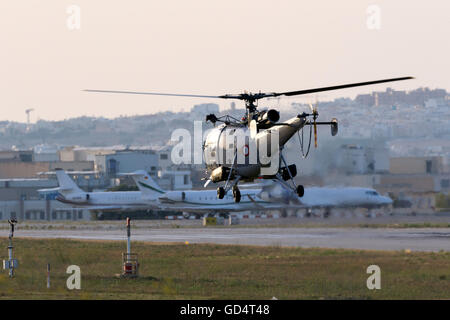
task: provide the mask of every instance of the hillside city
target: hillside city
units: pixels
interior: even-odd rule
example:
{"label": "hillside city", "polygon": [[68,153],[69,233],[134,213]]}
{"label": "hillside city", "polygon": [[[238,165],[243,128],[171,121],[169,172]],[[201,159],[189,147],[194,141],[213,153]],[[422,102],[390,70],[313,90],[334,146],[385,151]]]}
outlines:
{"label": "hillside city", "polygon": [[[148,146],[163,146],[169,141],[172,132],[166,128],[178,128],[193,129],[193,120],[202,121],[207,113],[219,113],[218,105],[212,103],[194,106],[190,112],[166,112],[137,116],[127,116],[111,119],[106,118],[82,117],[58,121],[39,120],[35,123],[0,121],[0,150],[16,149],[20,150],[33,148],[38,145],[46,145],[58,148],[74,145],[89,147],[121,145]],[[335,117],[340,121],[339,138],[383,139],[389,141],[396,139],[441,139],[450,136],[450,128],[447,124],[449,113],[449,97],[446,90],[421,88],[408,92],[388,89],[384,92],[373,92],[372,94],[358,95],[355,99],[341,98],[326,102],[318,102],[321,118]],[[287,106],[279,106],[277,102],[270,100],[262,103],[263,107],[280,109],[282,118],[288,118],[309,110],[307,104],[294,102]],[[244,113],[244,109],[236,109],[235,103],[231,103],[231,109],[223,110],[220,114],[230,114],[238,118]]]}

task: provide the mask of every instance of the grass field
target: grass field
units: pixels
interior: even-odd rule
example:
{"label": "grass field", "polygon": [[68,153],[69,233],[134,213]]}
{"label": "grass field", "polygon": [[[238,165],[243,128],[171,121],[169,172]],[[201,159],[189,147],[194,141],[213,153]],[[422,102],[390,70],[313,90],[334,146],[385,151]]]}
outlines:
{"label": "grass field", "polygon": [[[132,243],[133,251],[139,254],[141,266],[139,279],[121,279],[114,276],[121,272],[121,254],[125,248],[125,242],[114,242],[32,239],[14,239],[15,254],[20,264],[13,279],[8,278],[6,270],[0,274],[0,299],[269,299],[273,297],[280,299],[450,299],[450,252],[419,253],[324,249],[238,246],[234,245],[166,244]],[[81,268],[81,290],[67,290],[66,285],[66,268],[73,263]],[[369,276],[366,272],[367,267],[374,264],[381,268],[381,290],[367,290],[366,281]],[[51,263],[51,289],[46,288],[46,264]],[[7,239],[0,240],[0,248],[6,256]]]}

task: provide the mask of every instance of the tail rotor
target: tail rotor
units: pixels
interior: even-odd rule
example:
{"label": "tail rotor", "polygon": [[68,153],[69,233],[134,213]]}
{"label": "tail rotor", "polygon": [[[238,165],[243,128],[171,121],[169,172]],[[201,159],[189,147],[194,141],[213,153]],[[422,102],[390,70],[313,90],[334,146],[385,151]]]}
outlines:
{"label": "tail rotor", "polygon": [[316,99],[316,103],[314,107],[313,106],[310,102],[309,105],[309,106],[311,110],[313,118],[314,136],[314,145],[316,149],[318,145],[317,140],[317,120],[316,122],[318,115],[319,115],[317,110],[318,104],[317,100]]}

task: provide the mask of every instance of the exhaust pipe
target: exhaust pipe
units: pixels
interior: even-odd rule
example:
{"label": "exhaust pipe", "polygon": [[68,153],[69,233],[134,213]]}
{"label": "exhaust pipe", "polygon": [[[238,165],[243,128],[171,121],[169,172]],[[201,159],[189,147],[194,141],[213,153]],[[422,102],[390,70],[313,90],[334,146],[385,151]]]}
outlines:
{"label": "exhaust pipe", "polygon": [[258,117],[257,121],[258,123],[258,129],[267,129],[271,127],[280,120],[280,115],[278,111],[274,109],[270,109],[270,110],[262,112]]}

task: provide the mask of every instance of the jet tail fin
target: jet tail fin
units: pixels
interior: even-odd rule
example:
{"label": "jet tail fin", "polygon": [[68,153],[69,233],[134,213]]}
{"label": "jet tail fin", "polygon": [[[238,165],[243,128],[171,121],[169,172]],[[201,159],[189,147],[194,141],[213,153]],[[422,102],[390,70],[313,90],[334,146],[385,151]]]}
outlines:
{"label": "jet tail fin", "polygon": [[166,193],[163,189],[160,188],[160,187],[151,177],[146,171],[142,170],[139,170],[129,174],[132,177],[136,184],[139,189],[142,193],[144,195],[155,197],[158,197]]}
{"label": "jet tail fin", "polygon": [[67,174],[64,170],[60,169],[56,169],[56,174],[59,186],[59,191],[60,191],[65,194],[72,193],[79,193],[83,192],[76,184]]}

